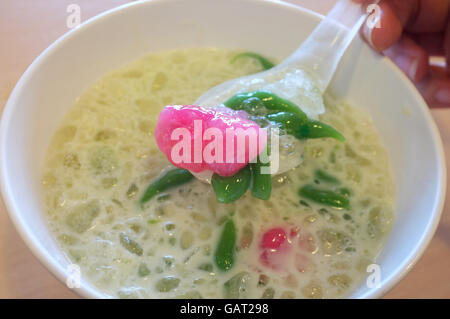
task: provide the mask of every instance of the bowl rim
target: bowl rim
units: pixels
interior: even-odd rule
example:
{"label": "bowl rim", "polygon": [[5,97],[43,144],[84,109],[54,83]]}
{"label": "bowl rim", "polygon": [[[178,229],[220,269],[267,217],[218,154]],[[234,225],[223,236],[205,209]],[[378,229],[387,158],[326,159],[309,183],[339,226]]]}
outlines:
{"label": "bowl rim", "polygon": [[[103,12],[90,18],[61,36],[39,54],[29,66],[17,82],[8,99],[3,110],[0,126],[0,191],[9,217],[20,236],[32,253],[49,272],[61,282],[66,283],[67,273],[63,268],[46,250],[29,230],[24,222],[14,201],[10,185],[10,181],[6,179],[7,172],[4,158],[8,156],[5,147],[7,134],[14,110],[14,106],[21,92],[22,88],[27,82],[32,74],[44,60],[60,47],[74,35],[79,32],[86,32],[94,25],[132,8],[141,6],[156,5],[163,3],[168,3],[180,0],[149,0],[127,3]],[[423,98],[409,79],[391,60],[386,59],[382,61],[403,81],[407,88],[420,105],[418,109],[432,135],[434,147],[438,154],[437,163],[439,176],[438,185],[439,190],[435,196],[435,203],[430,216],[430,222],[425,227],[418,245],[409,253],[408,258],[399,263],[389,277],[382,279],[381,288],[371,289],[357,298],[377,298],[382,296],[404,278],[421,257],[433,237],[440,220],[446,196],[446,164],[443,146],[439,131],[427,105]],[[324,16],[318,13],[300,6],[277,0],[243,0],[258,5],[266,5],[281,6],[297,12],[315,20],[320,21]],[[82,281],[81,287],[71,290],[80,296],[90,298],[108,297],[88,282]]]}

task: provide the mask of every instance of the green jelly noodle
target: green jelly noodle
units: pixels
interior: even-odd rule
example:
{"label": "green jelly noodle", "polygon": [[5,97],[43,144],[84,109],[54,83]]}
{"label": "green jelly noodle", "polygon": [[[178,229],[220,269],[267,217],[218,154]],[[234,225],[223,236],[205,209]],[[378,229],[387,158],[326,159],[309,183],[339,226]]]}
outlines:
{"label": "green jelly noodle", "polygon": [[[250,185],[252,195],[257,198],[262,200],[266,200],[270,199],[271,194],[272,190],[272,184],[270,171],[266,172],[261,171],[264,169],[270,170],[270,162],[266,163],[262,162],[259,155],[256,163],[250,164],[251,166],[252,177],[251,186]],[[269,144],[263,152],[269,149]],[[270,155],[270,152],[268,150],[267,155]]]}
{"label": "green jelly noodle", "polygon": [[237,94],[225,102],[224,105],[235,110],[244,110],[252,116],[255,116],[257,120],[265,119],[284,130],[289,134],[299,139],[318,138],[324,138],[329,137],[343,142],[346,138],[332,127],[319,121],[308,119],[307,115],[297,105],[274,94],[268,91],[256,91],[254,92]]}
{"label": "green jelly noodle", "polygon": [[299,189],[299,195],[314,202],[328,206],[337,209],[341,209],[350,210],[350,202],[347,196],[341,194],[334,191],[326,190],[317,188],[311,185],[306,185]]}
{"label": "green jelly noodle", "polygon": [[305,121],[307,118],[306,114],[295,104],[287,100],[283,99],[268,91],[260,90],[262,91],[258,91],[247,93],[243,93],[237,94],[224,102],[224,105],[235,110],[243,110],[252,115],[257,115],[262,111],[266,114],[270,114],[280,112],[288,112],[296,114]]}
{"label": "green jelly noodle", "polygon": [[335,184],[340,184],[340,183],[339,179],[335,177],[323,170],[319,169],[317,169],[314,173],[315,178],[326,183]]}
{"label": "green jelly noodle", "polygon": [[155,196],[167,190],[181,185],[191,181],[195,178],[189,171],[184,169],[177,168],[169,171],[164,174],[151,184],[146,190],[142,196],[140,200],[141,205],[143,205],[150,200]]}
{"label": "green jelly noodle", "polygon": [[294,113],[286,112],[278,112],[278,113],[267,114],[267,119],[276,126],[286,131],[286,133],[292,135],[298,139],[317,138],[333,138],[339,141],[344,142],[345,138],[336,130],[327,124],[316,121],[303,118]]}
{"label": "green jelly noodle", "polygon": [[229,219],[225,224],[215,252],[215,262],[217,267],[221,270],[226,271],[231,269],[234,265],[235,253],[236,240],[237,234],[236,227],[233,220]]}
{"label": "green jelly noodle", "polygon": [[235,201],[242,197],[247,191],[250,185],[251,179],[251,172],[249,166],[247,165],[237,173],[235,175],[228,177],[223,177],[217,174],[213,174],[213,176],[211,180],[211,184],[216,195],[217,201],[220,203],[230,203]]}

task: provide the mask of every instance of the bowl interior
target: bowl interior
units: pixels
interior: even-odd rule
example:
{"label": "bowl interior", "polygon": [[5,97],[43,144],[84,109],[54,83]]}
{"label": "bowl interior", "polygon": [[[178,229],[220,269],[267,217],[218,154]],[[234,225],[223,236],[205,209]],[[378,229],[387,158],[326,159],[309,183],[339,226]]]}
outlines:
{"label": "bowl interior", "polygon": [[[102,75],[149,52],[188,47],[209,46],[249,50],[282,59],[295,49],[321,19],[317,14],[289,5],[277,2],[254,0],[165,0],[159,0],[128,5],[97,17],[61,38],[41,55],[30,67],[16,86],[6,106],[1,126],[1,180],[4,199],[14,223],[27,244],[41,261],[61,280],[66,281],[66,271],[69,261],[58,248],[46,225],[40,182],[44,157],[50,138],[76,97]],[[396,180],[397,194],[395,224],[384,249],[377,262],[381,267],[381,284],[379,288],[370,289],[363,284],[351,297],[377,297],[387,291],[401,278],[420,255],[434,232],[442,206],[445,182],[442,147],[438,134],[423,100],[406,78],[386,59],[374,53],[357,38],[345,56],[329,89],[336,95],[359,107],[368,109],[390,155]],[[86,297],[103,297],[101,293],[84,281],[78,292]]]}

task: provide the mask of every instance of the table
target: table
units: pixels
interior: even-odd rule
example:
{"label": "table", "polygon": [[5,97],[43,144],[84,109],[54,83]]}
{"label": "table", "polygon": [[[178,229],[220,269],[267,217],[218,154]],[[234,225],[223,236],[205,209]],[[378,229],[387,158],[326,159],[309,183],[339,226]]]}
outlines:
{"label": "table", "polygon": [[[61,35],[68,31],[66,24],[68,5],[74,3],[80,5],[82,21],[99,13],[130,1],[121,0],[1,0],[0,8],[0,108],[3,108],[10,93],[18,79],[38,54]],[[31,253],[17,234],[7,215],[3,202],[0,202],[0,298],[78,298],[76,294],[52,276]],[[389,298],[450,298],[450,201],[447,201],[438,229],[430,245],[418,263],[408,275],[384,297]],[[438,125],[443,141],[447,158],[447,167],[450,172],[450,109],[436,109],[431,111]],[[291,2],[325,14],[335,0],[291,0]],[[450,187],[446,197],[450,199]]]}

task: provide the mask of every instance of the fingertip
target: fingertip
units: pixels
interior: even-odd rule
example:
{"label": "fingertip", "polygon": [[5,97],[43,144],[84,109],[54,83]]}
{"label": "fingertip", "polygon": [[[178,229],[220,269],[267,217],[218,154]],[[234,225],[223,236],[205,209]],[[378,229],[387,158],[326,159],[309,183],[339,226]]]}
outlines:
{"label": "fingertip", "polygon": [[384,51],[398,41],[401,36],[403,29],[402,23],[394,12],[389,4],[385,2],[378,3],[379,10],[378,8],[369,14],[367,21],[364,25],[362,31],[363,36],[372,47],[379,52]]}

